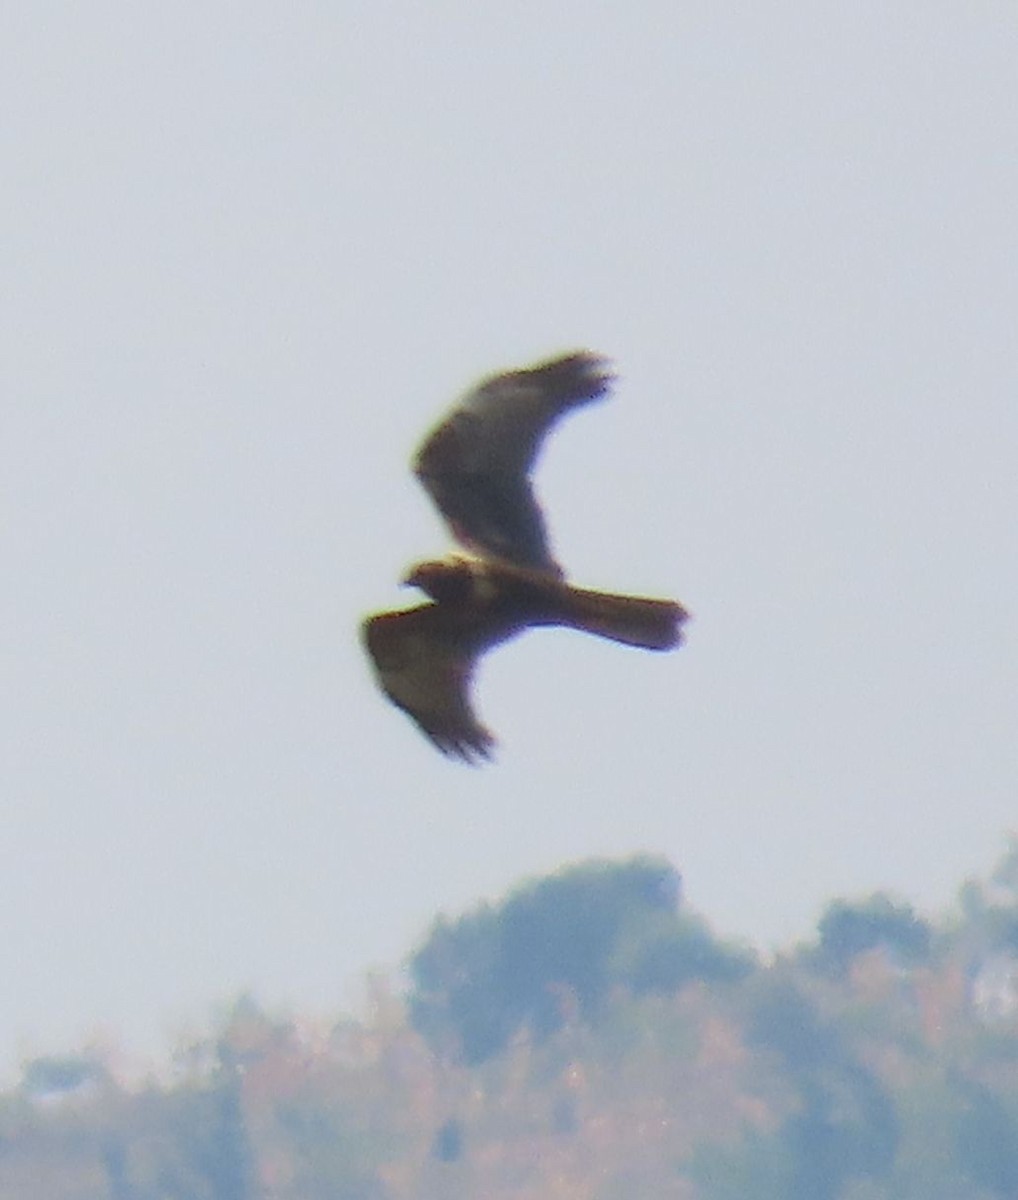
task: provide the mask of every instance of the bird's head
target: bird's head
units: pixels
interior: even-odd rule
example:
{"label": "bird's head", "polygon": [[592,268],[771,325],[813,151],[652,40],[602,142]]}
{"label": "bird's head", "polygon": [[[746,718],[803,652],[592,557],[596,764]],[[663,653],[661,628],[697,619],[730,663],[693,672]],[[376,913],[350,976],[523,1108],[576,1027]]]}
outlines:
{"label": "bird's head", "polygon": [[461,560],[447,560],[443,561],[429,561],[416,564],[402,580],[402,585],[417,587],[438,603],[455,603],[467,600],[471,594],[473,577],[469,564]]}

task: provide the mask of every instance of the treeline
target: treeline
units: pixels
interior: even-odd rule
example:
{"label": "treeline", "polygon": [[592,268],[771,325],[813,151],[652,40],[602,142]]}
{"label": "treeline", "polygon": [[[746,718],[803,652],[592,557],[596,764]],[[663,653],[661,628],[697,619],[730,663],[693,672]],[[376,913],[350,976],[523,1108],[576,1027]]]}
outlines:
{"label": "treeline", "polygon": [[0,1200],[476,1200],[631,1200],[1014,1200],[1018,1195],[1018,845],[1014,843],[987,879],[966,882],[951,913],[933,922],[887,894],[830,903],[810,940],[765,963],[751,948],[722,939],[683,900],[679,872],[661,858],[587,862],[521,885],[500,902],[437,921],[407,962],[409,987],[398,997],[381,977],[372,980],[370,1010],[360,1018],[316,1023],[269,1013],[244,997],[210,1036],[176,1051],[171,1067],[143,1085],[123,1083],[106,1056],[94,1053],[26,1062],[20,1087],[0,1097]]}

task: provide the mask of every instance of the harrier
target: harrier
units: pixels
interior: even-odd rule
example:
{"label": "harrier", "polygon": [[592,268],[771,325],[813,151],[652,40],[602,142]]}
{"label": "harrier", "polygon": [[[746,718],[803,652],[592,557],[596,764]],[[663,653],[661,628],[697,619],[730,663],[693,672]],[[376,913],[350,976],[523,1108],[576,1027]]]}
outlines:
{"label": "harrier", "polygon": [[580,351],[529,368],[492,376],[467,393],[424,442],[414,459],[414,470],[466,554],[416,565],[402,582],[422,590],[430,601],[412,609],[377,614],[364,621],[363,636],[381,688],[396,705],[404,710],[443,753],[471,762],[490,757],[495,740],[472,710],[471,685],[478,662],[486,652],[536,626],[565,626],[644,649],[665,650],[679,646],[686,610],[672,601],[618,595],[572,587],[551,553],[542,511],[529,481],[545,435],[562,414],[606,395],[613,379],[605,359]]}

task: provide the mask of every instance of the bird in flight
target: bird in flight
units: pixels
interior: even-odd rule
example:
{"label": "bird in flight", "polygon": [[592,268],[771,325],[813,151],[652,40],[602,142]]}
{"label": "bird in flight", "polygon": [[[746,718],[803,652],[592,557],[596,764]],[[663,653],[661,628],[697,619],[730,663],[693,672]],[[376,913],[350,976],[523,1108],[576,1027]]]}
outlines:
{"label": "bird in flight", "polygon": [[665,650],[680,645],[687,612],[674,601],[620,595],[573,587],[551,554],[544,515],[531,487],[531,475],[546,434],[563,414],[607,395],[613,379],[607,360],[582,350],[530,367],[491,376],[466,393],[424,441],[413,460],[413,469],[465,553],[417,564],[402,581],[423,591],[430,599],[419,607],[374,615],[363,622],[362,635],[382,691],[407,714],[444,754],[474,763],[490,757],[496,740],[475,715],[471,684],[479,661],[489,650],[537,626],[563,626],[646,649]]}

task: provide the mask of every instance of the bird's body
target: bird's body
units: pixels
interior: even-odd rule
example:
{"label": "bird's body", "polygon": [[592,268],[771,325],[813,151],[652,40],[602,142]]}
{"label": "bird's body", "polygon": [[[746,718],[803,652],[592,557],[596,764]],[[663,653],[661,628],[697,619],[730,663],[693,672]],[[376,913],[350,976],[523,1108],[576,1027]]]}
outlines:
{"label": "bird's body", "polygon": [[579,351],[530,368],[491,377],[469,392],[423,443],[414,460],[414,470],[468,555],[419,563],[403,581],[424,591],[431,600],[415,608],[378,614],[365,620],[362,633],[381,688],[444,753],[472,762],[490,756],[495,740],[474,714],[470,687],[478,661],[488,651],[533,627],[564,626],[644,649],[665,650],[679,645],[686,612],[677,602],[620,595],[572,587],[550,551],[543,515],[530,486],[530,474],[546,433],[563,413],[605,395],[612,379],[605,359]]}
{"label": "bird's body", "polygon": [[572,587],[553,576],[492,561],[458,558],[419,564],[404,581],[425,590],[432,601],[412,609],[375,615],[364,623],[364,638],[381,686],[391,700],[406,711],[442,751],[470,761],[488,756],[495,740],[474,715],[467,700],[474,667],[483,654],[532,628],[556,626],[571,628],[643,649],[666,650],[679,645],[685,612],[676,602],[616,595]]}

